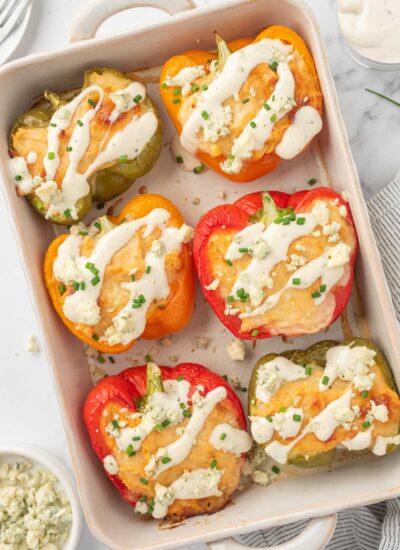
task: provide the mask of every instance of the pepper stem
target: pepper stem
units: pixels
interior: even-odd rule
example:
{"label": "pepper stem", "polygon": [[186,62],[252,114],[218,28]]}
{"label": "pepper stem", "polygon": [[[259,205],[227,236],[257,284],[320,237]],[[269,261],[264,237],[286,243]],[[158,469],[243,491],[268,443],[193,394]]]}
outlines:
{"label": "pepper stem", "polygon": [[155,362],[149,361],[147,364],[146,374],[147,376],[146,396],[147,400],[153,393],[164,392],[162,377],[161,371],[159,367]]}
{"label": "pepper stem", "polygon": [[214,34],[217,47],[218,61],[218,69],[221,70],[224,66],[227,60],[231,54],[232,53],[224,39],[215,31]]}
{"label": "pepper stem", "polygon": [[271,196],[268,192],[261,192],[262,200],[262,206],[254,215],[249,218],[249,221],[252,223],[262,222],[266,226],[270,225],[280,214],[281,209],[276,206],[274,201]]}

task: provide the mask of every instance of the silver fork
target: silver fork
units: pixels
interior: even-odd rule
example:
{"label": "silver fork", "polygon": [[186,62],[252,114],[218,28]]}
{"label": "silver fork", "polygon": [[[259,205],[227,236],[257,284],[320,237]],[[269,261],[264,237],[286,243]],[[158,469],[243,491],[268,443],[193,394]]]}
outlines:
{"label": "silver fork", "polygon": [[0,43],[2,43],[7,37],[15,28],[19,24],[21,16],[29,3],[32,1],[30,0],[0,0]]}

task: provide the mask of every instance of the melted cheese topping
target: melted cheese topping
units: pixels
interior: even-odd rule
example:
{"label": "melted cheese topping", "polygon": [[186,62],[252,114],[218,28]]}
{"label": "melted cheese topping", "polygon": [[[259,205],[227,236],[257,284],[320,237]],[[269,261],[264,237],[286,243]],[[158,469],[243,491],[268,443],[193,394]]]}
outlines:
{"label": "melted cheese topping", "polygon": [[[246,159],[263,157],[264,152],[275,152],[283,158],[292,158],[301,152],[322,127],[322,121],[318,110],[310,105],[297,105],[296,99],[306,103],[310,99],[303,91],[303,86],[298,81],[307,70],[299,54],[289,45],[285,45],[281,40],[265,39],[252,43],[232,53],[220,71],[216,61],[210,63],[208,76],[201,67],[185,67],[174,77],[166,76],[164,86],[182,86],[183,103],[180,113],[182,132],[180,137],[183,148],[194,155],[200,149],[215,157],[222,153],[227,159],[219,165],[224,172],[234,174],[240,172]],[[296,114],[292,125],[287,115],[297,108]],[[264,75],[256,74],[259,67],[263,70]],[[269,81],[263,83],[266,73]],[[265,94],[270,89],[270,95]]]}
{"label": "melted cheese topping", "polygon": [[[32,151],[25,157],[16,157],[9,160],[10,175],[22,194],[35,193],[47,207],[46,218],[69,211],[72,218],[77,219],[78,215],[76,206],[78,201],[90,193],[89,178],[99,169],[122,158],[126,160],[133,160],[141,153],[156,131],[158,124],[156,115],[151,111],[142,111],[140,105],[146,97],[146,89],[141,83],[131,82],[128,86],[107,95],[104,89],[96,83],[83,89],[75,98],[55,111],[47,129],[47,150],[39,152],[42,160],[39,167],[34,162],[32,168],[28,168],[27,161],[32,161]],[[109,126],[100,142],[96,143],[97,136],[93,134],[92,124],[107,101],[111,101],[114,107],[108,117]],[[133,112],[127,123],[115,132],[113,127],[122,113]],[[88,153],[93,157],[89,164],[84,160]],[[65,135],[69,135],[69,141],[65,143]],[[32,177],[36,170],[40,175]],[[97,146],[97,152],[93,155],[93,151]]]}
{"label": "melted cheese topping", "polygon": [[[168,226],[170,214],[166,209],[156,208],[144,217],[122,223],[95,239],[94,247],[89,254],[80,252],[88,240],[94,242],[91,238],[73,234],[67,237],[58,248],[58,253],[53,265],[53,272],[56,279],[65,285],[73,285],[63,300],[63,312],[70,321],[88,326],[89,331],[95,332],[111,345],[126,344],[139,337],[145,329],[146,321],[153,305],[168,298],[170,291],[170,279],[179,275],[180,263],[179,259],[183,242],[187,242],[191,235],[190,228],[184,224],[181,228]],[[112,317],[107,307],[109,300],[111,304]],[[137,273],[138,268],[142,271],[141,276]]]}
{"label": "melted cheese topping", "polygon": [[[296,456],[313,456],[341,445],[353,452],[371,448],[374,454],[384,454],[386,448],[384,442],[395,443],[400,419],[400,400],[397,394],[388,388],[382,372],[375,361],[376,352],[364,346],[334,346],[327,351],[325,370],[315,364],[300,366],[286,358],[279,356],[258,367],[255,383],[255,400],[252,404],[251,431],[254,439],[257,443],[265,445],[265,453],[279,463],[284,464],[291,458],[295,463]],[[360,382],[360,376],[367,376],[371,382],[368,393]]]}

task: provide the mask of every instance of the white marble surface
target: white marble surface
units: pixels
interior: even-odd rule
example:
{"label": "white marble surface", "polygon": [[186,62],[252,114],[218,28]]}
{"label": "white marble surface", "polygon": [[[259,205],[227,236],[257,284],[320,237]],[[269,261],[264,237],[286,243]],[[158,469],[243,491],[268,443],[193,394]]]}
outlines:
{"label": "white marble surface", "polygon": [[[34,315],[6,211],[1,201],[0,209],[1,258],[0,267],[0,347],[2,351],[0,362],[1,373],[0,394],[0,443],[31,443],[42,447],[55,454],[66,463],[70,464],[66,442],[47,364],[43,353],[31,354],[25,351],[28,334],[36,334],[40,344],[41,336]],[[400,166],[400,133],[398,129],[400,118],[400,109],[365,92],[364,88],[369,87],[400,99],[400,73],[370,71],[357,65],[347,54],[339,37],[336,18],[336,0],[307,0],[317,15],[327,44],[330,61],[338,90],[340,102],[366,198],[371,196],[389,182]],[[70,23],[85,0],[34,0],[35,8],[28,34],[13,57],[20,57],[34,52],[47,51],[62,47],[67,43],[68,30]],[[106,23],[103,30],[110,30],[118,26],[125,29],[148,20],[167,16],[155,10],[139,10],[134,17],[117,17],[112,24]],[[98,550],[106,548],[94,540],[85,526],[80,546],[81,550]]]}

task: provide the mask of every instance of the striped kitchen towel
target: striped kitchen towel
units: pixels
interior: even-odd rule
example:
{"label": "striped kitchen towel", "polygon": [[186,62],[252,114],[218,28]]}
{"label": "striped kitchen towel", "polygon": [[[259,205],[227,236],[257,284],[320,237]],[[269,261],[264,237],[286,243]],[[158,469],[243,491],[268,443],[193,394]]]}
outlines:
{"label": "striped kitchen towel", "polygon": [[[389,501],[376,504],[357,509],[351,509],[339,512],[336,530],[325,550],[400,550],[400,499],[394,499]],[[399,278],[400,264],[400,171],[391,184],[386,187],[368,202],[369,215],[381,255],[383,265],[392,296],[397,315],[400,321],[400,282]],[[289,525],[273,528],[236,537],[239,542],[246,546],[259,547],[282,544],[300,533],[307,524],[307,521],[300,521]]]}

